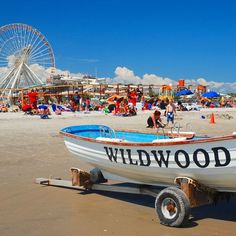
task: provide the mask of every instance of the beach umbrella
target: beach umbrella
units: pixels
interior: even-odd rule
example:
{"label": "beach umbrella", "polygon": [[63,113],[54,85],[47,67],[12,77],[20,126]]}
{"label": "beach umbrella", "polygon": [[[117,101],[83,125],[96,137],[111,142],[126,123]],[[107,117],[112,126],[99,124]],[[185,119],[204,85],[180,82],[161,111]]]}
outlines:
{"label": "beach umbrella", "polygon": [[121,98],[122,97],[124,96],[116,95],[117,94],[113,95],[108,98],[107,97],[107,102],[114,102],[115,98],[116,100]]}
{"label": "beach umbrella", "polygon": [[193,93],[192,91],[188,89],[185,89],[180,91],[175,95],[178,96],[182,96],[194,94]]}
{"label": "beach umbrella", "polygon": [[215,98],[220,96],[217,92],[213,91],[209,91],[211,92],[207,92],[203,94],[202,93],[202,97],[209,98]]}

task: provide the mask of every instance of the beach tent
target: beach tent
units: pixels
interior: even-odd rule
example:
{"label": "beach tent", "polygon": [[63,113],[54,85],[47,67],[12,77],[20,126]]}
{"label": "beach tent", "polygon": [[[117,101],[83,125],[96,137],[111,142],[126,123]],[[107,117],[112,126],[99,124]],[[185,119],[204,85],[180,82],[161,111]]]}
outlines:
{"label": "beach tent", "polygon": [[180,91],[175,95],[178,96],[183,96],[187,95],[191,95],[194,93],[192,91],[188,89],[185,89]]}
{"label": "beach tent", "polygon": [[213,91],[209,91],[211,92],[207,92],[203,94],[202,93],[202,97],[209,98],[216,98],[220,96],[217,92]]}

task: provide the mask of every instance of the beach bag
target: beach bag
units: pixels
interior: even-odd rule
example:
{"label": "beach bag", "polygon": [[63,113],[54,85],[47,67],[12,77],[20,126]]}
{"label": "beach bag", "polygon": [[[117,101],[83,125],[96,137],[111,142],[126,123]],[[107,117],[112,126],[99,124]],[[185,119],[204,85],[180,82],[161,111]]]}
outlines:
{"label": "beach bag", "polygon": [[41,114],[40,117],[42,119],[49,119],[48,115],[46,114]]}

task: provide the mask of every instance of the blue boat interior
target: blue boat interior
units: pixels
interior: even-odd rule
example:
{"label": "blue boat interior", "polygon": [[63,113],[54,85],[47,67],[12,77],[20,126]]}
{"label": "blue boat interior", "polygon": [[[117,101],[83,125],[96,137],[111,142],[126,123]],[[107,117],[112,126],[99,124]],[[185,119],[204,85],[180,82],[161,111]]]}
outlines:
{"label": "blue boat interior", "polygon": [[[114,139],[125,140],[129,142],[141,142],[139,143],[148,142],[153,142],[153,140],[166,139],[170,139],[170,137],[166,135],[154,134],[153,134],[134,132],[116,131],[107,126],[103,125],[81,125],[77,126],[72,126],[64,128],[60,131],[76,135],[77,136],[94,139],[105,138],[110,139]],[[199,139],[196,137],[192,138],[195,139]]]}

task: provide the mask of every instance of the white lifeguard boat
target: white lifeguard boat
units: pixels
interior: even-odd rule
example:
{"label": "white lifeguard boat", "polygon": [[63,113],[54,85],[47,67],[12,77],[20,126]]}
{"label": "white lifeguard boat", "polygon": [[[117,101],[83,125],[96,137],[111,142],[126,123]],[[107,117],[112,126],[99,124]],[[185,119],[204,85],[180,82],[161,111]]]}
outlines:
{"label": "white lifeguard boat", "polygon": [[[186,222],[189,216],[190,208],[212,202],[216,197],[223,195],[228,198],[232,193],[236,193],[236,134],[214,137],[195,137],[194,133],[179,132],[167,133],[163,135],[146,133],[140,133],[136,131],[115,130],[103,125],[80,125],[63,128],[60,133],[64,136],[65,143],[69,151],[77,158],[99,169],[102,179],[109,179],[149,186],[166,187],[157,194],[155,207],[161,223],[170,226],[178,226]],[[98,178],[94,183],[100,181]]]}
{"label": "white lifeguard boat", "polygon": [[203,184],[220,191],[236,192],[236,134],[226,136],[207,138],[194,137],[189,139],[186,136],[187,132],[184,132],[182,137],[170,138],[169,135],[165,136],[147,133],[140,133],[128,131],[116,131],[114,135],[114,131],[106,126],[100,125],[82,125],[64,128],[60,131],[64,137],[65,143],[69,151],[73,153],[78,158],[101,170],[105,178],[144,184],[168,186],[173,184],[173,179],[179,176],[185,176],[197,180]]}

